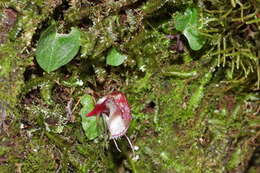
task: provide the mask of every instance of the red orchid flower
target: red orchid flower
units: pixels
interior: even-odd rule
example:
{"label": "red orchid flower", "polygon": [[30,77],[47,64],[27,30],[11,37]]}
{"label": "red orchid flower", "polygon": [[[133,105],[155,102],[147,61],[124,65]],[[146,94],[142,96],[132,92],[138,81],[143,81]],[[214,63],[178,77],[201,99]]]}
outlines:
{"label": "red orchid flower", "polygon": [[132,119],[132,116],[130,112],[130,107],[127,100],[125,96],[122,92],[114,92],[112,93],[107,95],[99,99],[96,104],[94,109],[85,116],[102,115],[107,125],[110,135],[110,139],[114,139],[113,140],[119,152],[120,150],[117,145],[115,139],[122,137],[120,136],[125,136],[129,143],[132,149],[133,149],[133,147],[129,139],[126,135],[129,126]]}

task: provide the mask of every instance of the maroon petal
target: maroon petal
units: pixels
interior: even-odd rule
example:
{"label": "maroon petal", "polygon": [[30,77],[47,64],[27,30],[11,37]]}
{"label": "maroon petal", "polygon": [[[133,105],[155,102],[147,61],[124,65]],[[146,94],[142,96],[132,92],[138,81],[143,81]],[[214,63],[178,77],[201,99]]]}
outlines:
{"label": "maroon petal", "polygon": [[113,92],[115,93],[111,93],[110,96],[114,99],[115,103],[118,107],[122,113],[122,118],[129,121],[133,118],[132,117],[130,111],[130,107],[126,98],[124,94],[120,92]]}
{"label": "maroon petal", "polygon": [[121,112],[123,119],[127,120],[131,120],[132,118],[130,111],[130,107],[127,100],[125,96],[122,92],[114,92],[100,99],[93,110],[87,114],[85,115],[88,116],[99,115],[100,113],[105,112],[110,112],[109,109],[109,107],[107,105],[108,102],[113,102],[119,110]]}
{"label": "maroon petal", "polygon": [[85,115],[88,116],[99,115],[100,113],[105,112],[107,108],[106,107],[104,102],[101,104],[96,104],[94,109],[90,112],[87,114]]}

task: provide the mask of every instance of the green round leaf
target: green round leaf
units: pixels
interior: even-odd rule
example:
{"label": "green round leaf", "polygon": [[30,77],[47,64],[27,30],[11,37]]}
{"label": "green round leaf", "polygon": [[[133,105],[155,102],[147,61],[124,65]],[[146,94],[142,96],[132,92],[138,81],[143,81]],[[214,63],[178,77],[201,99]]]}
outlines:
{"label": "green round leaf", "polygon": [[83,106],[82,109],[81,109],[79,114],[82,116],[84,116],[88,113],[93,110],[94,106],[94,102],[91,96],[86,94],[87,95],[83,95],[80,100],[81,105]]}
{"label": "green round leaf", "polygon": [[71,32],[68,34],[61,34],[57,33],[55,25],[52,25],[46,29],[41,35],[40,39],[37,46],[36,55],[36,59],[39,64],[41,68],[48,72],[54,71],[55,70],[71,61],[77,53],[80,47],[80,32],[77,28],[72,28]]}
{"label": "green round leaf", "polygon": [[82,105],[83,106],[81,110],[80,109],[80,113],[82,120],[81,124],[84,131],[86,137],[90,140],[92,140],[99,136],[101,133],[100,127],[98,127],[97,117],[96,116],[92,117],[86,117],[86,114],[90,112],[94,107],[94,102],[91,96],[89,95],[85,95],[81,98],[80,102]]}
{"label": "green round leaf", "polygon": [[85,136],[90,140],[92,140],[99,136],[101,134],[100,130],[101,131],[98,126],[97,117],[88,117],[84,116],[84,118],[82,115],[82,127],[85,133]]}
{"label": "green round leaf", "polygon": [[127,56],[122,54],[114,48],[112,48],[108,53],[107,57],[106,58],[106,64],[113,66],[118,66],[122,64],[127,57]]}

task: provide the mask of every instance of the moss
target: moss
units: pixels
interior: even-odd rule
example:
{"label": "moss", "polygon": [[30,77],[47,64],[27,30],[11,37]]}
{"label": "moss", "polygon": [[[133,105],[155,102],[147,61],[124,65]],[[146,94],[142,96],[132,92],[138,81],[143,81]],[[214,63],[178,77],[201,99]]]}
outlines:
{"label": "moss", "polygon": [[[259,81],[259,63],[257,56],[259,33],[254,29],[260,26],[255,17],[254,2],[238,2],[225,3],[218,1],[147,0],[143,3],[137,0],[127,1],[59,1],[17,1],[5,1],[2,8],[11,7],[18,12],[18,19],[8,34],[8,39],[0,48],[0,99],[1,117],[6,110],[7,118],[0,121],[6,128],[0,132],[1,146],[0,156],[8,160],[0,166],[2,172],[14,172],[21,167],[21,172],[93,172],[225,172],[245,171],[252,158],[256,149],[258,133],[259,94],[256,93]],[[130,104],[134,118],[128,131],[128,135],[138,150],[133,154],[124,139],[117,141],[123,153],[118,153],[113,144],[104,134],[90,142],[84,135],[78,114],[80,109],[78,102],[80,96],[87,93],[97,97],[118,89],[125,92]],[[66,31],[72,26],[80,28],[82,35],[82,46],[78,55],[68,64],[50,74],[43,72],[34,60],[35,48],[39,35],[52,20],[56,20],[61,24],[59,29]],[[181,35],[180,40],[183,45],[183,52],[170,49],[176,42],[168,38],[168,34],[177,34],[172,17],[176,12],[185,10],[189,5],[200,8],[201,21],[206,28],[200,32],[208,38],[207,44],[199,51],[195,52],[189,49],[188,44]],[[105,64],[106,54],[110,47],[115,47],[128,56],[127,62],[118,67],[110,67]],[[9,146],[15,147],[15,152]],[[257,169],[249,168],[252,172]]]}
{"label": "moss", "polygon": [[[7,103],[8,104],[13,105],[17,103],[17,96],[20,92],[21,88],[23,84],[22,75],[24,68],[19,68],[19,65],[23,64],[22,63],[17,57],[18,51],[17,53],[16,47],[18,45],[12,45],[11,43],[7,43],[4,45],[0,45],[1,54],[0,59],[1,57],[1,62],[0,66],[1,66],[0,72],[1,78],[1,84],[0,88],[1,90],[0,92],[1,100]],[[25,60],[24,64],[25,66],[27,62]]]}
{"label": "moss", "polygon": [[142,11],[147,14],[149,14],[157,10],[163,6],[166,2],[167,1],[159,0],[150,0],[149,2],[148,0],[142,8]]}
{"label": "moss", "polygon": [[14,167],[10,167],[7,165],[0,165],[0,168],[3,173],[14,172],[15,172],[15,168]]}
{"label": "moss", "polygon": [[2,156],[6,154],[10,149],[9,147],[2,146],[0,149],[0,156]]}
{"label": "moss", "polygon": [[[232,129],[242,128],[243,121],[234,126],[227,122],[225,118],[218,120],[209,120],[205,119],[205,115],[200,118],[198,117],[196,124],[184,123],[187,124],[183,128],[180,124],[176,124],[174,129],[168,114],[163,114],[160,118],[159,122],[164,125],[158,133],[160,134],[155,133],[143,135],[140,134],[139,138],[143,138],[136,143],[142,149],[136,153],[142,156],[150,158],[149,163],[141,160],[137,162],[137,169],[143,169],[156,172],[156,168],[160,170],[174,170],[178,172],[188,171],[205,172],[210,172],[221,171],[226,168],[223,159],[223,155],[228,156],[227,148],[229,145],[227,140],[231,137],[227,134],[232,133]],[[235,154],[229,162],[235,164],[237,169],[238,163],[241,163],[241,159],[237,159],[235,156],[244,157],[245,160],[249,151],[245,151],[237,155]],[[206,103],[204,103],[197,107],[203,107],[203,112],[208,112],[206,117],[210,116],[207,108],[211,106]],[[174,115],[179,110],[173,107],[171,111]],[[239,134],[234,134],[233,137],[238,138]],[[149,118],[149,122],[152,123],[153,117]],[[161,157],[162,161],[156,160]],[[210,113],[214,115],[214,111]],[[226,117],[228,115],[221,115]],[[189,129],[186,129],[187,125]],[[243,140],[245,143],[246,139]],[[230,124],[228,127],[227,124]],[[169,106],[168,102],[167,106]]]}
{"label": "moss", "polygon": [[45,146],[37,144],[38,143],[31,142],[29,146],[30,146],[30,151],[26,157],[25,161],[20,164],[22,164],[21,171],[24,172],[32,173],[35,172],[54,172],[58,167],[57,163],[55,161],[55,156],[52,150],[50,150],[50,146]]}

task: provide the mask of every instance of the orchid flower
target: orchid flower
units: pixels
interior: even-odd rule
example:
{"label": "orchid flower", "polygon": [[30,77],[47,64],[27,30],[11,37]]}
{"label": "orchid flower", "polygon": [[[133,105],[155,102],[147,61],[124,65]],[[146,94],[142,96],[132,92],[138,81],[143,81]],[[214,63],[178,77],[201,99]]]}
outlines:
{"label": "orchid flower", "polygon": [[109,133],[110,133],[110,137],[114,142],[117,149],[121,152],[115,140],[121,137],[121,136],[125,136],[131,147],[134,152],[133,147],[133,146],[130,141],[126,134],[127,131],[129,126],[132,119],[132,116],[130,112],[130,108],[127,100],[125,96],[122,92],[114,92],[112,93],[107,95],[99,99],[96,104],[94,109],[85,116],[102,115],[107,125]]}

